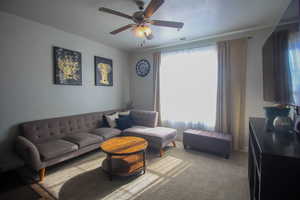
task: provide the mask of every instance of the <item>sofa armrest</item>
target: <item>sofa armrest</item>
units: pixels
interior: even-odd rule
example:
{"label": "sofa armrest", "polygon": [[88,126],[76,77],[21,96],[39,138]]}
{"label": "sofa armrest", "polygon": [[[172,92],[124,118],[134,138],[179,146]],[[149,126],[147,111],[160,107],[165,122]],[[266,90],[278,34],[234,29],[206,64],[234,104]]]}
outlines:
{"label": "sofa armrest", "polygon": [[23,159],[25,163],[32,167],[34,169],[38,171],[39,169],[43,168],[43,164],[40,158],[40,155],[38,150],[36,146],[30,141],[24,137],[22,136],[18,136],[16,140],[16,146],[15,146],[17,154]]}
{"label": "sofa armrest", "polygon": [[154,111],[136,110],[131,110],[130,114],[133,121],[135,125],[141,126],[152,127],[156,127],[158,122],[158,112]]}

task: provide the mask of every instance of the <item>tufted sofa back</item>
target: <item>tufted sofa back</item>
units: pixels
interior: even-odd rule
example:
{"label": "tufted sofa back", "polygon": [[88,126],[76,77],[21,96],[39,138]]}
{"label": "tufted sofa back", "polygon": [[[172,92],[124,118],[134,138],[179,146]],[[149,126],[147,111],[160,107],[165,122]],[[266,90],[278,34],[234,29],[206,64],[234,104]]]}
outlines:
{"label": "tufted sofa back", "polygon": [[100,127],[105,113],[109,113],[114,112],[120,110],[110,110],[112,111],[98,112],[85,114],[72,116],[48,119],[41,120],[28,122],[21,124],[21,128],[23,136],[30,140],[31,142],[35,143],[41,143],[53,139],[57,139],[62,138],[69,134],[80,132],[88,132],[92,130]]}

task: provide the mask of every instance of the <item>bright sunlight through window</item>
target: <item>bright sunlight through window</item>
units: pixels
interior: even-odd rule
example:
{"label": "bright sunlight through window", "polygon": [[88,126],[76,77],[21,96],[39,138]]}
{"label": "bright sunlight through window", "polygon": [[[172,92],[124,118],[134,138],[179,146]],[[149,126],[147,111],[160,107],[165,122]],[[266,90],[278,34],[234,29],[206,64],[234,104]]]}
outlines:
{"label": "bright sunlight through window", "polygon": [[205,127],[211,128],[215,128],[217,90],[217,50],[216,46],[209,46],[188,50],[164,53],[162,54],[160,72],[160,91],[161,113],[163,121],[180,122],[196,124],[200,124]]}

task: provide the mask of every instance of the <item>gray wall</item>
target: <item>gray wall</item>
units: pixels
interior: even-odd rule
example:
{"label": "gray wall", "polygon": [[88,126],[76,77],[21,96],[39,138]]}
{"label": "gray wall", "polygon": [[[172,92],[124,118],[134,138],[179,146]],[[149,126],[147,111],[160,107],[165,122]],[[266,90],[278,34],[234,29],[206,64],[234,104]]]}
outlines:
{"label": "gray wall", "polygon": [[[131,100],[132,98],[134,108],[138,109],[153,110],[154,92],[153,70],[153,62],[152,53],[146,52],[147,53],[133,54],[132,53],[130,61],[131,73],[131,83],[130,81],[131,87]],[[136,62],[142,59],[146,59],[150,62],[151,68],[149,74],[145,77],[141,77],[136,74]]]}
{"label": "gray wall", "polygon": [[[1,67],[0,78],[0,110],[1,114],[0,127],[0,150],[1,154],[6,154],[11,147],[16,134],[16,125],[22,122],[33,120],[100,111],[124,107],[129,100],[130,96],[130,75],[128,67],[128,54],[124,52],[84,38],[79,36],[61,31],[57,29],[15,16],[0,12],[0,63]],[[53,85],[53,79],[52,46],[57,46],[78,51],[82,53],[82,62],[83,86],[73,86]],[[100,56],[113,59],[113,71],[114,87],[103,87],[94,85],[94,72],[93,59],[94,55]]]}
{"label": "gray wall", "polygon": [[[192,48],[210,44],[213,44],[217,41],[227,40],[250,36],[253,38],[248,40],[247,59],[246,101],[245,120],[246,125],[245,128],[245,134],[244,143],[248,145],[248,127],[247,125],[249,117],[264,117],[263,107],[270,104],[263,101],[263,97],[262,88],[263,85],[262,80],[262,47],[265,40],[271,32],[272,28],[242,33],[220,38],[216,38],[186,45],[168,48],[160,49],[163,51],[169,51],[186,48]],[[144,78],[138,77],[135,72],[135,65],[138,60],[145,58],[149,60],[152,66],[153,59],[152,56],[153,50],[145,52],[137,53],[132,53],[130,59],[131,71],[132,75],[131,84],[131,98],[135,107],[138,108],[150,110],[153,109],[153,97],[154,93],[153,84],[153,68],[148,76]],[[247,146],[245,146],[243,150],[247,150]]]}

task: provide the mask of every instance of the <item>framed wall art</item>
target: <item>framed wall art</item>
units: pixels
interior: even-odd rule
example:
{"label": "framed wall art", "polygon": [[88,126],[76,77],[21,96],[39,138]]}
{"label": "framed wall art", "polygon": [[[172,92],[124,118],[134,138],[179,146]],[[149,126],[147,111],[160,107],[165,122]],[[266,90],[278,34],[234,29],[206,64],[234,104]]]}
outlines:
{"label": "framed wall art", "polygon": [[82,70],[81,57],[81,53],[79,52],[66,49],[59,47],[53,47],[54,65],[54,82],[55,84],[64,85],[82,85]]}
{"label": "framed wall art", "polygon": [[95,56],[94,58],[95,76],[95,85],[100,86],[113,86],[113,63],[111,59]]}

